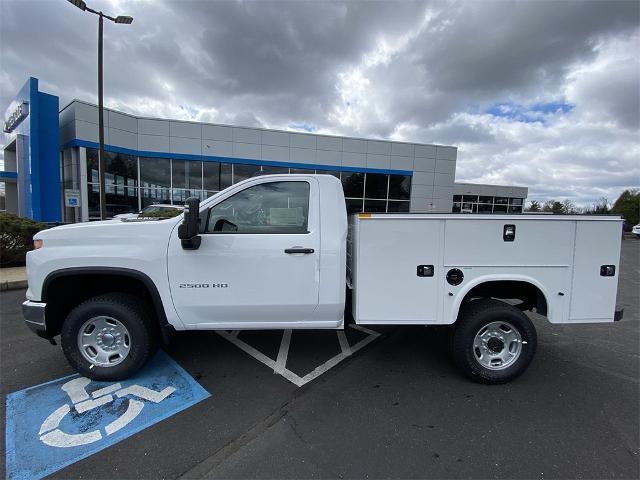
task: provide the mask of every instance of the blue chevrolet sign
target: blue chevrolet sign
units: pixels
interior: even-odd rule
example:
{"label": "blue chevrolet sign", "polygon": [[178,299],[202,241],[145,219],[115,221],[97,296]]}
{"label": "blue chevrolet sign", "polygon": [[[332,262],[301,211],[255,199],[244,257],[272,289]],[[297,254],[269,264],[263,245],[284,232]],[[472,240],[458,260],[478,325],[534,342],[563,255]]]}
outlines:
{"label": "blue chevrolet sign", "polygon": [[119,382],[96,382],[78,375],[74,375],[12,393],[7,396],[6,417],[6,462],[8,479],[31,479],[44,477],[122,440],[207,398],[209,394],[193,378],[165,353],[160,352],[141,373],[130,379]]}

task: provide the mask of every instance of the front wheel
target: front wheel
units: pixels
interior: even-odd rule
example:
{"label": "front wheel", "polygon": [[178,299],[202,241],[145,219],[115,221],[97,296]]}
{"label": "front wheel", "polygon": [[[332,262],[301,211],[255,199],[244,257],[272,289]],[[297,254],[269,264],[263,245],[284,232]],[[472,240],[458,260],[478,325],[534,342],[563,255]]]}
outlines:
{"label": "front wheel", "polygon": [[61,338],[62,349],[71,366],[83,376],[96,380],[120,380],[132,376],[149,360],[155,351],[157,343],[154,328],[139,300],[128,294],[113,293],[102,295],[89,299],[73,309],[62,325]]}
{"label": "front wheel", "polygon": [[454,362],[460,371],[477,383],[498,384],[509,382],[523,373],[533,359],[537,346],[537,336],[535,328],[527,316],[517,308],[504,302],[492,299],[484,299],[471,302],[463,308],[453,333],[452,350]]}

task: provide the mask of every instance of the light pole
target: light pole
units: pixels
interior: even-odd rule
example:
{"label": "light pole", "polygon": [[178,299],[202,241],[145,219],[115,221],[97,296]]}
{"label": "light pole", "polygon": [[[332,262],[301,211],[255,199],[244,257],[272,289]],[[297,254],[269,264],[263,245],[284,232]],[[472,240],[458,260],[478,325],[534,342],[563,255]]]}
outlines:
{"label": "light pole", "polygon": [[100,216],[103,221],[106,217],[105,170],[104,135],[104,118],[103,95],[103,19],[105,18],[119,24],[131,24],[133,21],[133,17],[127,16],[118,16],[114,18],[99,11],[88,8],[84,0],[67,0],[71,3],[83,11],[89,12],[99,16],[98,33],[98,105],[99,143],[99,155],[98,159],[99,181]]}

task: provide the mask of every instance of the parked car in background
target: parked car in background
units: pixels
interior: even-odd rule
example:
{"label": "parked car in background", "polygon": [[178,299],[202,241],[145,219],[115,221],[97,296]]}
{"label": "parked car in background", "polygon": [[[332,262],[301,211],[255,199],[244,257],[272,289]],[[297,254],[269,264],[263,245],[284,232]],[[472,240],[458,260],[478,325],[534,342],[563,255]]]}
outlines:
{"label": "parked car in background", "polygon": [[638,238],[640,238],[640,224],[636,225],[632,228],[632,233]]}
{"label": "parked car in background", "polygon": [[146,207],[138,213],[128,213],[116,215],[112,218],[117,219],[147,218],[171,218],[181,214],[184,210],[184,205],[157,204],[153,204]]}

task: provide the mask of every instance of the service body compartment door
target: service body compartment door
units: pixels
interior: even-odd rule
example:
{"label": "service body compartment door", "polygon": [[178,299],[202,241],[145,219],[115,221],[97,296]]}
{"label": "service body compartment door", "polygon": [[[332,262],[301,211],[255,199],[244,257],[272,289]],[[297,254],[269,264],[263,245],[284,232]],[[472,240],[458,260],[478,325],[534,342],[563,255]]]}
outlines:
{"label": "service body compartment door", "polygon": [[[443,220],[435,219],[423,220],[397,219],[387,218],[359,218],[356,251],[357,257],[356,261],[357,269],[355,280],[356,319],[359,324],[414,324],[437,323],[439,289],[439,279],[442,275],[441,268],[441,241]],[[418,266],[425,266],[423,271],[419,276]],[[428,271],[429,266],[433,266],[432,277]]]}
{"label": "service body compartment door", "polygon": [[[579,322],[613,321],[616,301],[621,240],[621,226],[619,221],[601,220],[582,220],[577,222],[573,274],[573,280],[569,320]],[[601,267],[606,265],[614,265],[616,274],[612,276],[601,276]]]}
{"label": "service body compartment door", "polygon": [[191,328],[285,328],[289,326],[304,327],[318,306],[320,238],[319,223],[319,191],[317,182],[311,176],[308,180],[266,181],[248,187],[216,203],[207,213],[208,221],[198,250],[183,250],[175,228],[168,251],[168,275],[174,306],[183,323]]}

